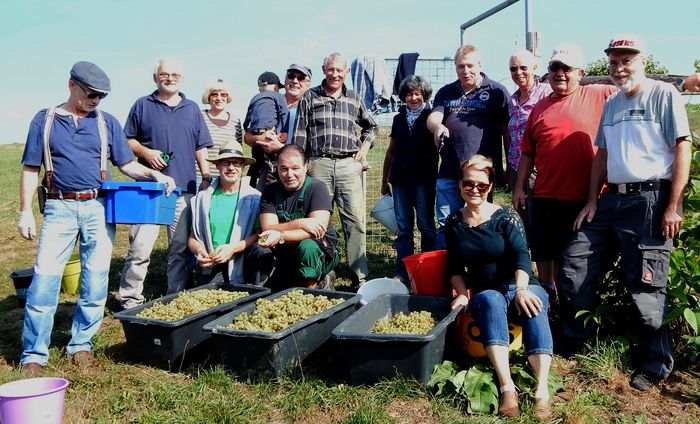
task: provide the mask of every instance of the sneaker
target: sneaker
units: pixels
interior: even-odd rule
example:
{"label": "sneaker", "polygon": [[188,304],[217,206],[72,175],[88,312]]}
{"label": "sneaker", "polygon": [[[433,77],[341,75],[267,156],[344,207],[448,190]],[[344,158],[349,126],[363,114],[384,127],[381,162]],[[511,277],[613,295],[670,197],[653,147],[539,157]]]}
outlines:
{"label": "sneaker", "polygon": [[323,278],[318,284],[318,288],[322,290],[326,290],[333,291],[335,290],[335,285],[336,277],[335,273],[332,269],[328,274],[326,274]]}
{"label": "sneaker", "polygon": [[81,368],[87,368],[91,367],[95,365],[95,359],[91,351],[81,350],[83,351],[79,351],[72,355],[72,363],[76,365]]}
{"label": "sneaker", "polygon": [[20,366],[21,370],[20,372],[23,378],[32,378],[37,376],[41,374],[44,366],[36,362],[28,362]]}
{"label": "sneaker", "polygon": [[663,379],[658,375],[648,371],[637,371],[634,375],[631,380],[630,385],[634,388],[641,391],[647,391],[653,387],[658,387],[660,382]]}
{"label": "sneaker", "polygon": [[498,415],[502,417],[517,417],[520,413],[516,391],[508,390],[501,394],[500,401],[499,399]]}

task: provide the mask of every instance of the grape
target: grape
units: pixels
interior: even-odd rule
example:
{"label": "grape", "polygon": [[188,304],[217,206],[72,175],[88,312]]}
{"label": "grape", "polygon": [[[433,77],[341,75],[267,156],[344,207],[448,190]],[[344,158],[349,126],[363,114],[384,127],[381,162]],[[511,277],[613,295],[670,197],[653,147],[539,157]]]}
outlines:
{"label": "grape", "polygon": [[250,294],[245,291],[228,291],[220,289],[202,289],[200,290],[180,292],[176,298],[167,303],[156,302],[150,307],[143,310],[136,315],[138,317],[156,320],[167,321],[177,321],[186,317],[211,308],[248,296]]}
{"label": "grape", "polygon": [[428,311],[413,311],[407,315],[402,312],[398,312],[390,319],[378,319],[371,333],[388,334],[425,334],[431,331],[436,324],[436,321]]}
{"label": "grape", "polygon": [[296,323],[304,320],[342,303],[345,299],[341,298],[331,299],[323,295],[304,294],[303,290],[293,290],[287,294],[272,300],[264,299],[257,299],[255,308],[252,313],[243,313],[237,316],[226,328],[236,330],[263,332],[278,332]]}

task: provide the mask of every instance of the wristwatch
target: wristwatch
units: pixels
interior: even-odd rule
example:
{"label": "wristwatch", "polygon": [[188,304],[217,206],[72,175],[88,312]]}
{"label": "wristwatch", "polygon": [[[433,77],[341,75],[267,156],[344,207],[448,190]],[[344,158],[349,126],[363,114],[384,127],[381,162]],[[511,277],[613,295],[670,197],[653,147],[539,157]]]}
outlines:
{"label": "wristwatch", "polygon": [[278,243],[279,244],[281,245],[285,243],[285,240],[283,231],[280,231],[280,237]]}
{"label": "wristwatch", "polygon": [[203,181],[206,181],[210,183],[213,181],[213,177],[210,175],[203,175],[202,178]]}
{"label": "wristwatch", "polygon": [[677,89],[681,92],[684,92],[684,87],[683,89],[684,83],[684,79],[682,78],[676,78],[674,85],[675,85]]}

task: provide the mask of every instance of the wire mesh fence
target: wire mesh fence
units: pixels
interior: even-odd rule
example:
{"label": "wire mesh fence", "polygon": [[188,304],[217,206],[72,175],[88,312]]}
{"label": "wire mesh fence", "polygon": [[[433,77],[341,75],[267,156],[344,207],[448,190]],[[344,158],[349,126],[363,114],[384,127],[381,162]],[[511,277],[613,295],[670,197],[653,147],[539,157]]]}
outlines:
{"label": "wire mesh fence", "polygon": [[[380,126],[379,136],[373,147],[368,154],[368,160],[371,166],[370,170],[366,174],[366,193],[367,253],[368,261],[376,266],[378,262],[384,262],[393,263],[396,253],[393,247],[393,235],[377,221],[370,217],[370,211],[372,207],[381,197],[381,187],[382,169],[385,153],[389,143],[389,137],[393,117],[396,112],[375,115],[375,119]],[[429,81],[433,89],[433,95],[440,88],[456,79],[452,58],[446,57],[444,58],[419,58],[416,64],[415,75],[422,76]],[[398,62],[398,58],[386,58],[385,66],[390,76],[395,75]]]}

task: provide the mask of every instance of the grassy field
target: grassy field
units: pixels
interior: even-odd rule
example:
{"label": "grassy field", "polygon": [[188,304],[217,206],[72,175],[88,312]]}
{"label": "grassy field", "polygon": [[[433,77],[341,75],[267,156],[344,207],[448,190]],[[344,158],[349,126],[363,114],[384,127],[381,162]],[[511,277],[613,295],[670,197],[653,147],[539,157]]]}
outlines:
{"label": "grassy field", "polygon": [[[352,387],[338,374],[337,352],[330,347],[324,348],[299,367],[278,379],[246,379],[231,374],[209,357],[186,364],[181,370],[170,372],[139,364],[130,359],[120,323],[112,318],[118,307],[116,293],[128,240],[125,226],[119,225],[110,273],[110,291],[104,323],[94,341],[98,366],[83,371],[71,364],[65,353],[76,296],[61,294],[52,340],[51,357],[44,375],[66,377],[71,383],[67,392],[64,422],[139,423],[493,423],[496,417],[468,414],[463,403],[433,395],[416,381],[396,379],[367,387]],[[565,388],[555,399],[553,422],[584,423],[700,422],[700,369],[697,364],[680,362],[675,373],[662,389],[643,394],[628,388],[627,359],[608,343],[595,346],[587,355],[569,361],[555,356],[554,369],[565,378]],[[18,186],[22,145],[0,145],[0,262],[0,384],[20,378],[16,368],[21,350],[20,340],[23,312],[18,306],[11,280],[7,276],[14,270],[32,266],[38,242],[23,240],[17,233]],[[146,285],[146,295],[150,298],[162,295],[165,290],[165,233],[157,244]],[[390,252],[371,249],[371,272],[373,276],[389,275],[391,268],[385,260]],[[369,192],[376,189],[381,171],[384,140],[375,148],[372,156],[373,170],[368,177]],[[390,242],[388,235],[370,220],[368,229],[385,245]],[[512,422],[536,422],[529,413],[529,404],[524,402],[525,414]],[[465,367],[473,364],[472,360],[457,355],[454,359]],[[696,127],[700,125],[700,110],[692,115]],[[341,276],[347,276],[347,270],[341,270]]]}

